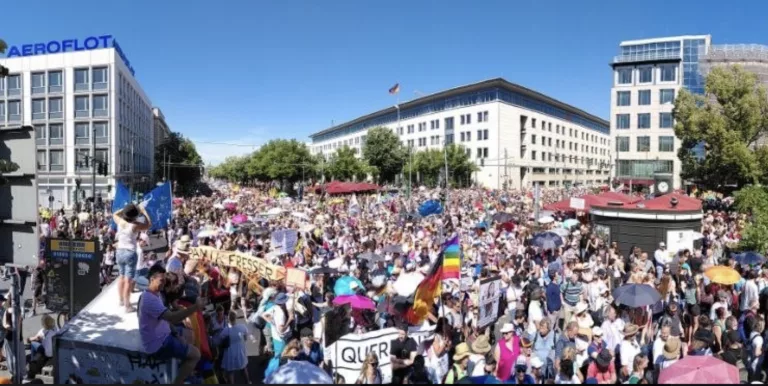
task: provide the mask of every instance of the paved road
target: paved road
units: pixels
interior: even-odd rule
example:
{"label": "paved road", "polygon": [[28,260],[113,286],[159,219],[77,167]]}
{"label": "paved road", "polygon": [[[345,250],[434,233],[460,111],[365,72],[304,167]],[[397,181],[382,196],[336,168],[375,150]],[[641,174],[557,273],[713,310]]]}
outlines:
{"label": "paved road", "polygon": [[[268,358],[260,357],[256,355],[259,352],[258,347],[258,341],[249,340],[246,346],[249,356],[249,372],[251,377],[251,381],[255,384],[261,383],[263,374]],[[41,317],[49,312],[40,306],[36,316],[27,316],[23,324],[23,334],[24,338],[35,335],[41,329]],[[10,281],[4,281],[0,280],[0,294],[6,295],[10,288]],[[31,295],[31,284],[28,280],[23,299],[28,299]],[[11,376],[7,371],[0,371],[0,377]],[[238,383],[245,383],[245,379],[238,377]],[[55,318],[56,314],[50,314]]]}

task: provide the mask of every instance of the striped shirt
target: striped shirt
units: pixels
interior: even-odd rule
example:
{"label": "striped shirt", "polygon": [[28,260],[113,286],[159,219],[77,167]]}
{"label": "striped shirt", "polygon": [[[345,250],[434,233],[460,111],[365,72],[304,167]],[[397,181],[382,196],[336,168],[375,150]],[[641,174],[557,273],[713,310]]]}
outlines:
{"label": "striped shirt", "polygon": [[566,280],[561,286],[561,292],[563,296],[565,303],[570,306],[574,306],[579,303],[581,299],[581,295],[583,291],[583,286],[581,282],[573,284],[570,280]]}

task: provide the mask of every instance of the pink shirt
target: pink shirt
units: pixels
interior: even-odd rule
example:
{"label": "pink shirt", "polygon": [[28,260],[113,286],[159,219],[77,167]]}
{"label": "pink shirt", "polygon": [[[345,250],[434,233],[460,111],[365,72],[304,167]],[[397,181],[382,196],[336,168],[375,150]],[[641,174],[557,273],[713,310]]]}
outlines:
{"label": "pink shirt", "polygon": [[513,348],[511,351],[507,346],[507,342],[503,341],[498,343],[500,352],[496,375],[499,380],[505,381],[509,379],[517,359],[520,354],[519,336],[513,336],[512,343]]}

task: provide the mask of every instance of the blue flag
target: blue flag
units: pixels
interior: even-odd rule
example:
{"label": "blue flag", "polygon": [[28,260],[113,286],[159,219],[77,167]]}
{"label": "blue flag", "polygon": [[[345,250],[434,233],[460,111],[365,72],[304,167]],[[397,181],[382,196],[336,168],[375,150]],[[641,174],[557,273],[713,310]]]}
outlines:
{"label": "blue flag", "polygon": [[[130,191],[128,187],[117,181],[116,186],[115,194],[112,207],[112,214],[122,209],[131,202]],[[111,229],[116,230],[117,228],[116,224],[114,220],[110,219],[110,225]]]}
{"label": "blue flag", "polygon": [[152,223],[151,231],[166,229],[171,219],[173,207],[172,204],[172,199],[171,184],[169,180],[143,196],[143,203],[147,212],[151,219]]}

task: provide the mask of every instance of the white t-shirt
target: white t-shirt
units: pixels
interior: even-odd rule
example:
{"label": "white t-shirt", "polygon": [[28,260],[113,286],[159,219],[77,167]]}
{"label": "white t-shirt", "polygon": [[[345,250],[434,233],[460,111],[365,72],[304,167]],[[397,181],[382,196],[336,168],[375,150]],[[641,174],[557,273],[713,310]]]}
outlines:
{"label": "white t-shirt", "polygon": [[[273,306],[267,313],[272,316],[272,322],[271,324],[272,328],[271,337],[274,339],[278,339],[284,341],[288,336],[290,332],[283,333],[283,330],[285,330],[285,325],[287,321],[287,316],[279,306]],[[291,329],[286,329],[289,331]]]}
{"label": "white t-shirt", "polygon": [[[752,332],[750,338],[750,343],[753,353],[756,353],[758,348],[762,348],[764,340],[760,334],[756,332]],[[751,361],[750,366],[753,370],[756,368],[759,358],[758,356]]]}
{"label": "white t-shirt", "polygon": [[635,341],[630,341],[624,340],[621,342],[620,349],[621,363],[622,367],[626,366],[630,369],[633,369],[634,360],[637,354],[641,352],[640,348]]}
{"label": "white t-shirt", "polygon": [[116,234],[117,249],[136,250],[137,244],[137,238],[136,225],[131,223],[124,223],[118,226],[118,230]]}

